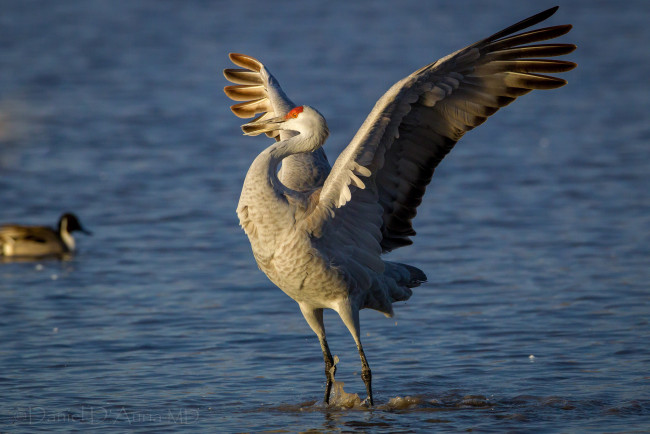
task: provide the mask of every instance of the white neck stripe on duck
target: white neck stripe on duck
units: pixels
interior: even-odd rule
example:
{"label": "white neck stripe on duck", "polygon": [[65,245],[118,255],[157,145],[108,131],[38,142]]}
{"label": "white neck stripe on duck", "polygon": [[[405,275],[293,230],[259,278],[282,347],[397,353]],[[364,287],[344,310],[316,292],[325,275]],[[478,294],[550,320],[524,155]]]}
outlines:
{"label": "white neck stripe on duck", "polygon": [[69,227],[69,219],[65,217],[61,219],[59,226],[59,234],[62,240],[66,247],[70,251],[75,251],[75,241],[70,232]]}

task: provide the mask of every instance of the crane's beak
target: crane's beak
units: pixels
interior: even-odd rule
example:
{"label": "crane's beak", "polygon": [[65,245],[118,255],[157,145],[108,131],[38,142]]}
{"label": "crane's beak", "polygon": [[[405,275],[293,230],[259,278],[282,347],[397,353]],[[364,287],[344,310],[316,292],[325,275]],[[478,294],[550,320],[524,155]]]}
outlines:
{"label": "crane's beak", "polygon": [[250,136],[256,136],[263,133],[274,131],[282,129],[281,124],[285,121],[284,117],[275,117],[277,118],[263,119],[257,120],[246,124],[241,127],[245,135]]}

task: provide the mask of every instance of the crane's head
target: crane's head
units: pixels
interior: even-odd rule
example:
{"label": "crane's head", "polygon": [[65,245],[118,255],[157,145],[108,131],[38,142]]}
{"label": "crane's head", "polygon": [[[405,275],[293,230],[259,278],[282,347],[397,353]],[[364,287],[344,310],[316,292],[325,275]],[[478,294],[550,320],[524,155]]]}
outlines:
{"label": "crane's head", "polygon": [[242,127],[244,134],[254,136],[265,132],[277,130],[285,130],[294,131],[306,136],[316,136],[321,137],[323,141],[329,134],[327,124],[323,116],[315,109],[306,105],[294,107],[285,116],[265,119],[264,115],[258,120],[248,123]]}

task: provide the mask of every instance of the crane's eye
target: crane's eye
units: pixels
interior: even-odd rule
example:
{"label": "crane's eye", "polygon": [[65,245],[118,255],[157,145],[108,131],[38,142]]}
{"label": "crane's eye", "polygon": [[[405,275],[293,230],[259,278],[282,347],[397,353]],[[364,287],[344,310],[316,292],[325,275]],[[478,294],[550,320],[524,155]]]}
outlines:
{"label": "crane's eye", "polygon": [[303,106],[297,106],[291,110],[286,114],[285,119],[289,120],[287,119],[297,118],[299,114],[303,112]]}

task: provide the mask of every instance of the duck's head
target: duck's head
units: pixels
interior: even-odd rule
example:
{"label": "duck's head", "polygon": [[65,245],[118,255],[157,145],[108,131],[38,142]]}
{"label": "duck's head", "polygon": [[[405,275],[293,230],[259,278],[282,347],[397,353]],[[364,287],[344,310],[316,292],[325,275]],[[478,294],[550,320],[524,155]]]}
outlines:
{"label": "duck's head", "polygon": [[87,235],[92,235],[92,233],[84,228],[75,214],[71,213],[66,213],[61,216],[59,223],[59,231],[61,232],[65,231],[69,233],[76,231],[79,231]]}

